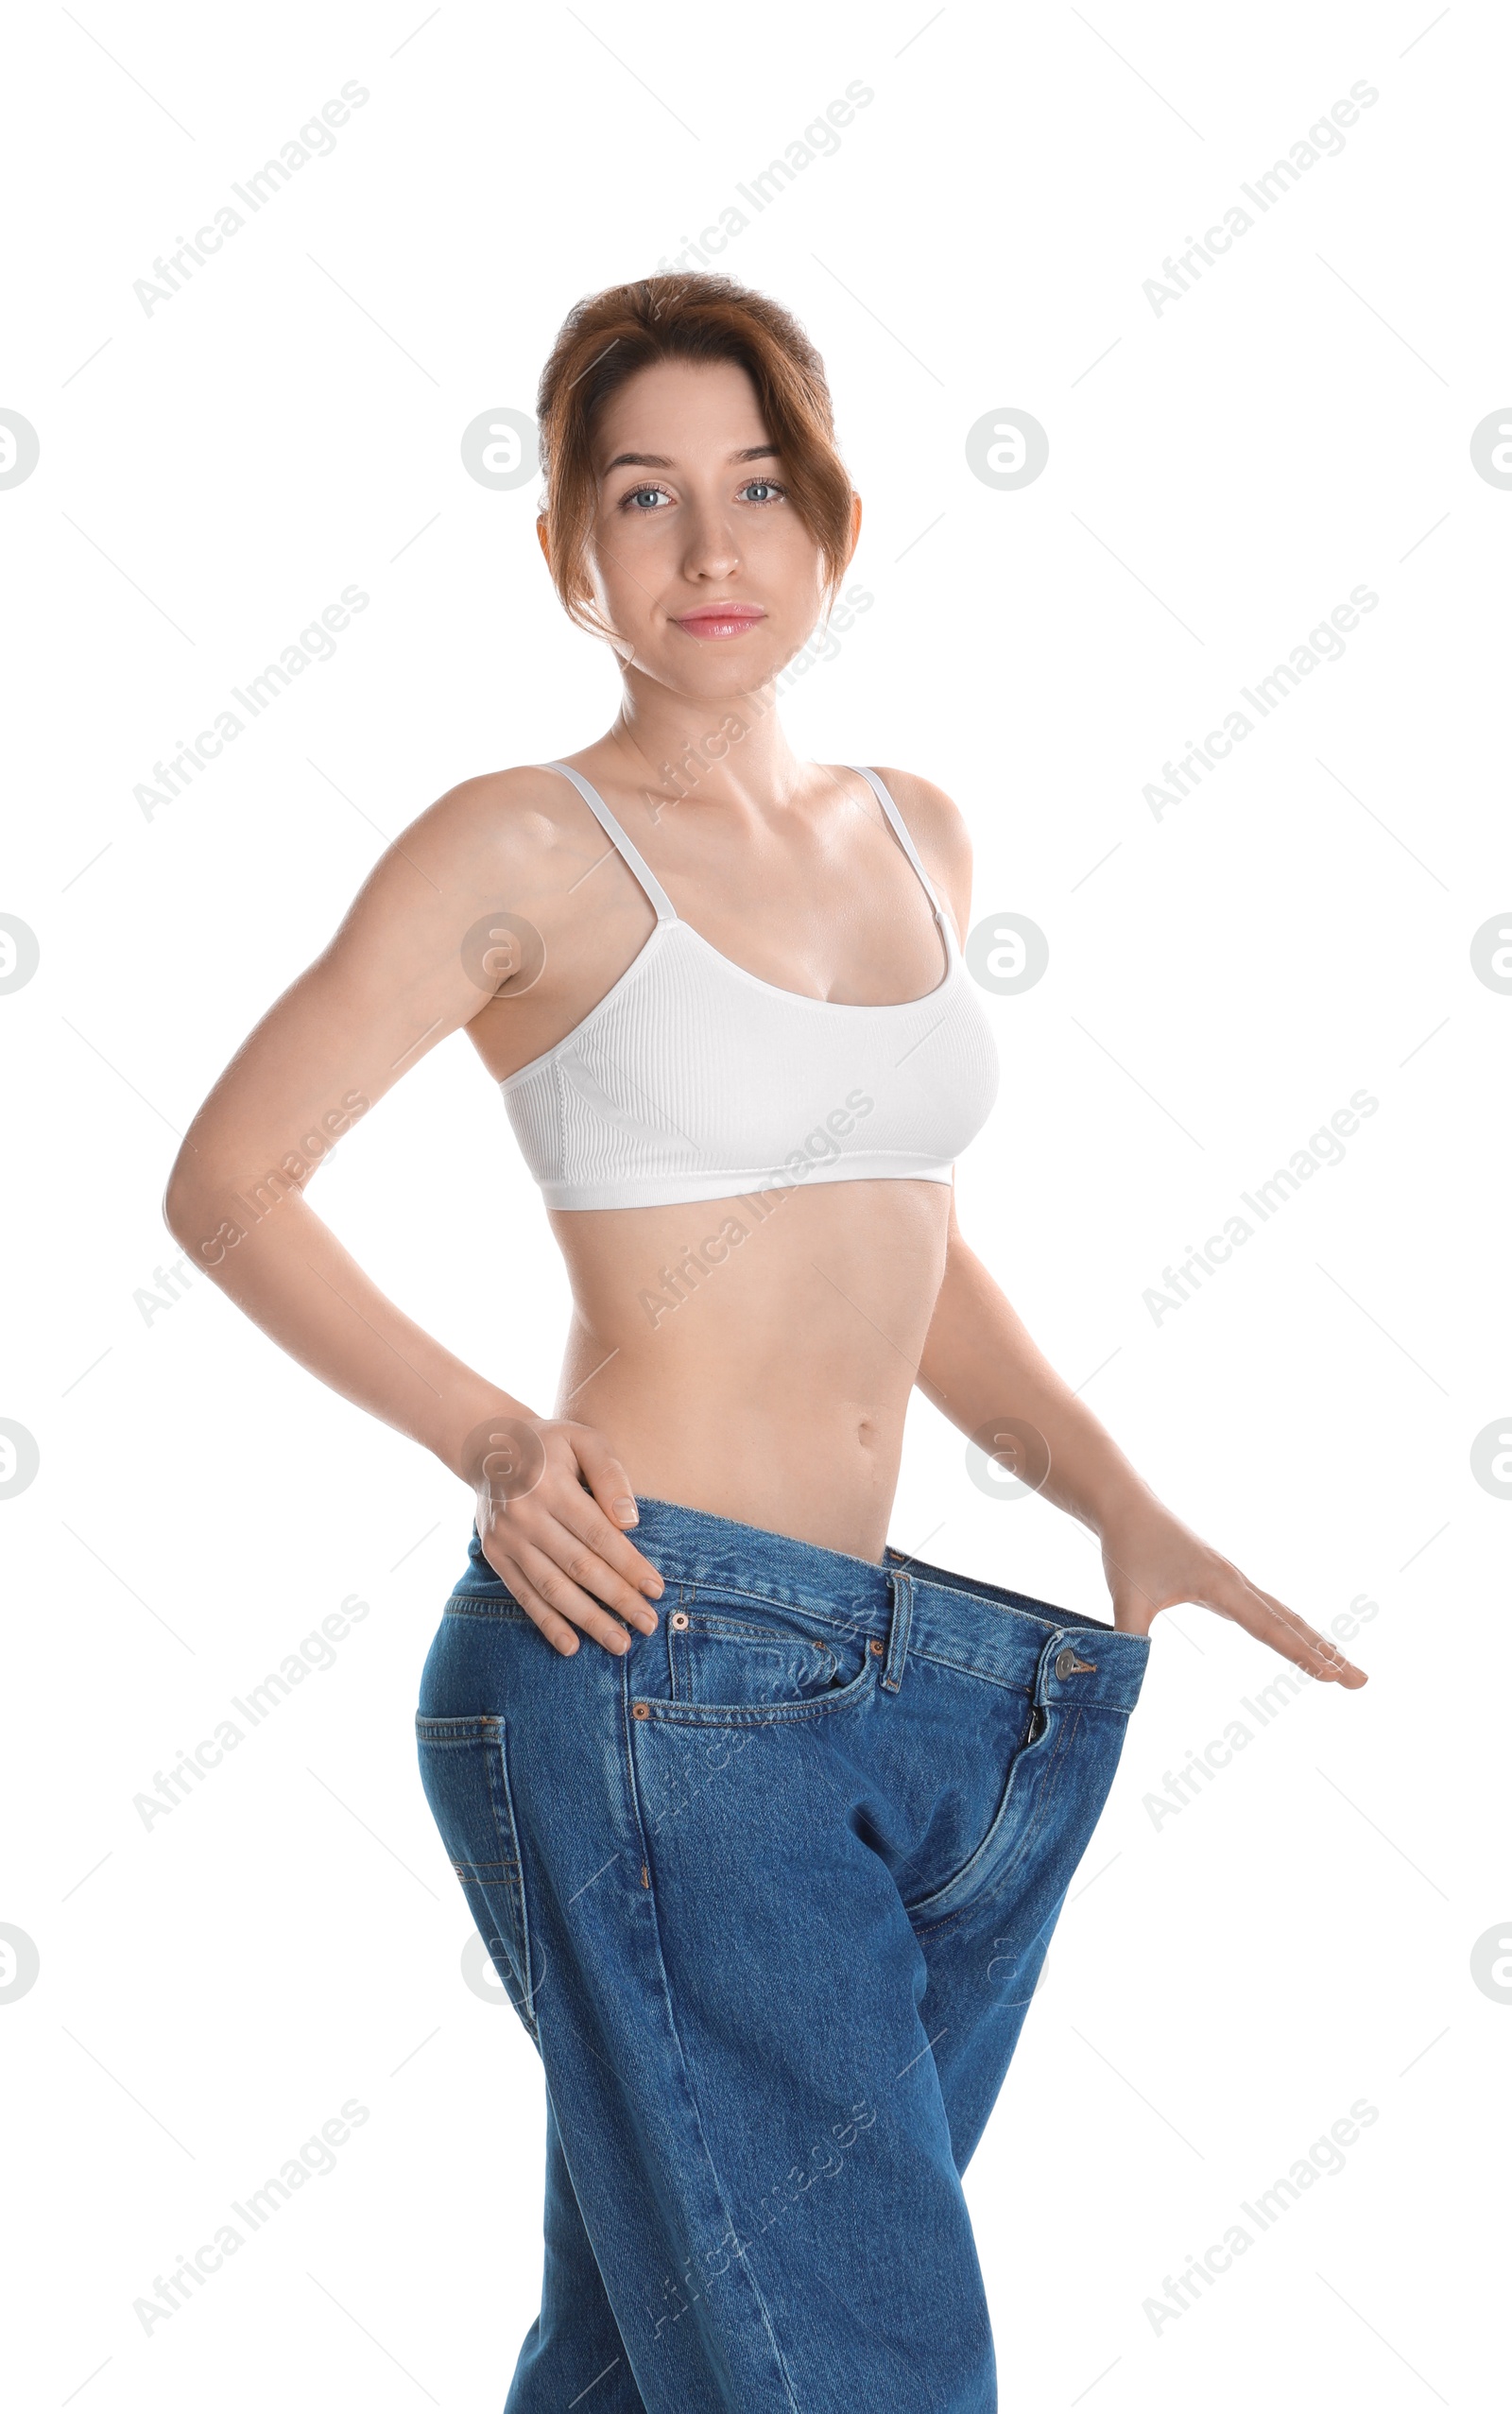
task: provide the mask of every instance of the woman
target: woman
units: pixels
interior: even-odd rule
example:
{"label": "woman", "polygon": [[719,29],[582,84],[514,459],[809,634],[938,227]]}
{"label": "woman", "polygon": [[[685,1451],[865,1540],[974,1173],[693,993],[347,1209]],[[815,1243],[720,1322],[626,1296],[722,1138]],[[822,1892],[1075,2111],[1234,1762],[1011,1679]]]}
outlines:
{"label": "woman", "polygon": [[[1001,2084],[1067,1885],[1107,1794],[1161,1608],[1204,1604],[1317,1677],[1358,1686],[1362,1672],[1169,1512],[1040,1354],[955,1223],[952,1165],[991,1109],[997,1062],[960,948],[970,923],[970,843],[955,805],[923,778],[796,759],[775,712],[775,680],[833,602],[860,530],[818,355],[784,310],[723,278],[676,274],[601,293],[572,311],[542,376],[538,406],[547,500],[537,529],[560,601],[619,656],[625,698],[611,729],[571,760],[482,775],[443,795],[382,857],[327,950],[270,1009],[203,1105],[174,1170],[165,1209],[173,1233],[284,1349],[474,1486],[470,1559],[425,1662],[417,1731],[424,1787],[474,1916],[546,2071],[548,2144],[544,2301],[520,2356],[508,2407],[626,2409],[988,2409],[995,2403],[991,2334],[960,2180]],[[545,1414],[445,1351],[373,1287],[301,1196],[322,1141],[459,1026],[497,1081],[570,1271],[575,1308],[557,1405]],[[906,1558],[885,1543],[912,1384],[966,1434],[1100,1536],[1112,1625]]]}

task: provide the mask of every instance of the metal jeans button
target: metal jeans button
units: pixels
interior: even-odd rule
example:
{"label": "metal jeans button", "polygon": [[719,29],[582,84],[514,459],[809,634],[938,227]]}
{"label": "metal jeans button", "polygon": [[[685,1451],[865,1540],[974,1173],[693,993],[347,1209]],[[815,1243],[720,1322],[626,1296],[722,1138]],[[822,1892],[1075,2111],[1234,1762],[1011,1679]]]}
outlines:
{"label": "metal jeans button", "polygon": [[1095,1673],[1095,1664],[1088,1663],[1080,1658],[1074,1647],[1067,1646],[1059,1652],[1054,1664],[1057,1677],[1063,1681],[1074,1673]]}

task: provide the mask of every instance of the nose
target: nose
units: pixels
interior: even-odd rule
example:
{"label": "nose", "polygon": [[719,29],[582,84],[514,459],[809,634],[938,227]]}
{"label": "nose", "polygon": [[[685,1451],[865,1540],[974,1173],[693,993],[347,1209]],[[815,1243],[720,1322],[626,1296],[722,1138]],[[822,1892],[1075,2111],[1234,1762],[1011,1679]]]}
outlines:
{"label": "nose", "polygon": [[729,580],[738,566],[740,555],[735,529],[728,512],[720,506],[711,503],[696,507],[690,513],[682,566],[684,576],[690,583]]}

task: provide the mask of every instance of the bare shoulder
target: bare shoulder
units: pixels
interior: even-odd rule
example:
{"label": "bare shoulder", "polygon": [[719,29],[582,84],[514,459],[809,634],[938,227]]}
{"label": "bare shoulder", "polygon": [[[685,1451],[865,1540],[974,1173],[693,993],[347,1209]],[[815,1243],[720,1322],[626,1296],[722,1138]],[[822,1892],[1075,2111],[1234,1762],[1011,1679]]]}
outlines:
{"label": "bare shoulder", "polygon": [[954,857],[969,868],[971,860],[971,840],[963,814],[948,793],[923,776],[890,767],[873,766],[903,817],[921,853],[926,840],[945,857]]}
{"label": "bare shoulder", "polygon": [[511,763],[503,770],[485,770],[450,787],[414,819],[404,837],[415,836],[450,850],[517,850],[526,854],[552,841],[563,828],[574,828],[573,816],[560,814],[563,802],[577,793],[563,776],[541,763]]}
{"label": "bare shoulder", "polygon": [[470,777],[451,787],[415,818],[395,843],[409,860],[449,887],[549,890],[578,875],[585,856],[581,809],[572,785],[541,764],[521,764]]}
{"label": "bare shoulder", "polygon": [[952,797],[936,784],[919,774],[881,765],[873,767],[897,805],[929,873],[954,907],[958,932],[963,940],[971,913],[972,847],[965,818]]}

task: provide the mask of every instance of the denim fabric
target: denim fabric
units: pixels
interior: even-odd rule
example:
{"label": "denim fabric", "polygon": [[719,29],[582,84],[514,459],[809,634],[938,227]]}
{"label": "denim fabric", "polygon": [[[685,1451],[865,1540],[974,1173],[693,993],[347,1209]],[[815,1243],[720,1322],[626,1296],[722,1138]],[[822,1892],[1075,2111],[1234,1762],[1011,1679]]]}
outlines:
{"label": "denim fabric", "polygon": [[632,1538],[665,1579],[657,1629],[616,1657],[586,1636],[569,1658],[548,1645],[471,1541],[468,1570],[447,1605],[423,1669],[416,1733],[424,1789],[475,1923],[545,2069],[547,2147],[543,2304],[522,2347],[506,2414],[993,2414],[996,2396],[991,2326],[960,2179],[998,2095],[1066,1891],[1107,1796],[1148,1659],[1148,1640],[887,1549],[880,1564],[649,1497]]}

